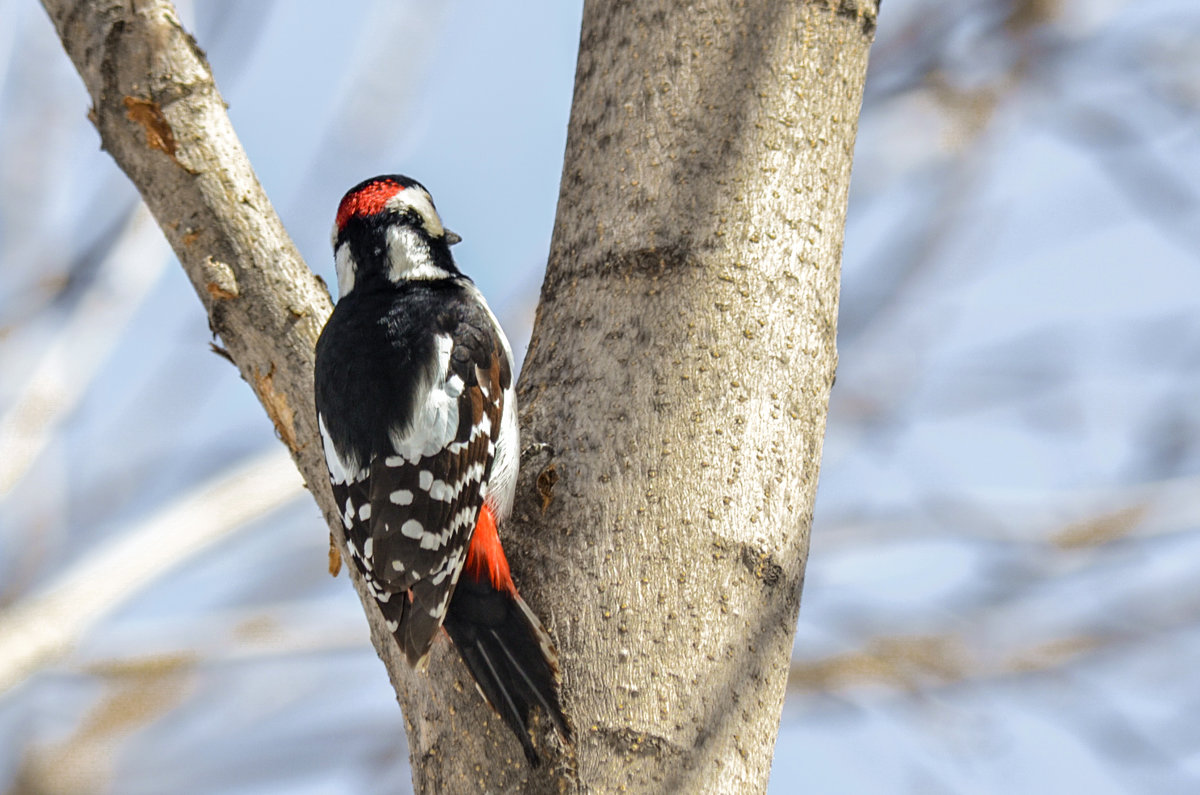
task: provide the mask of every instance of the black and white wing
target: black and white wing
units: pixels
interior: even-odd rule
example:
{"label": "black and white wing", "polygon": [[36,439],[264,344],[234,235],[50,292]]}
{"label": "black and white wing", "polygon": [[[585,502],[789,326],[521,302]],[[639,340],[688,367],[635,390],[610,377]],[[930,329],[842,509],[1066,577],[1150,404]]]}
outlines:
{"label": "black and white wing", "polygon": [[342,483],[334,482],[335,495],[344,510],[343,518],[352,559],[363,574],[411,665],[422,663],[442,622],[467,556],[468,547],[487,491],[504,409],[505,394],[513,377],[506,346],[492,327],[490,314],[470,313],[434,338],[432,379],[418,398],[408,422],[389,428],[388,446]]}

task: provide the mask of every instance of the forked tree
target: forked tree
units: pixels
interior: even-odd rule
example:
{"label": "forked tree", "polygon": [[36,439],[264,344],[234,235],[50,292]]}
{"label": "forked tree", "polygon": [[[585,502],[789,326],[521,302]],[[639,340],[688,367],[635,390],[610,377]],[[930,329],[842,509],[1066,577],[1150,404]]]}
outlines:
{"label": "forked tree", "polygon": [[[804,570],[830,388],[833,383],[840,255],[855,132],[878,3],[873,0],[701,0],[689,4],[587,0],[557,215],[530,347],[519,384],[523,463],[514,516],[502,533],[521,592],[558,641],[574,748],[541,737],[549,763],[532,771],[516,741],[476,693],[453,649],[437,643],[426,675],[407,668],[369,595],[363,600],[373,638],[405,713],[415,787],[419,792],[610,791],[748,792],[765,790],[781,711]],[[43,0],[92,98],[91,115],[105,147],[134,182],[184,266],[226,351],[258,396],[317,499],[337,545],[344,544],[318,438],[312,396],[313,345],[331,307],[326,289],[301,260],[258,183],[232,128],[203,54],[165,0]]]}

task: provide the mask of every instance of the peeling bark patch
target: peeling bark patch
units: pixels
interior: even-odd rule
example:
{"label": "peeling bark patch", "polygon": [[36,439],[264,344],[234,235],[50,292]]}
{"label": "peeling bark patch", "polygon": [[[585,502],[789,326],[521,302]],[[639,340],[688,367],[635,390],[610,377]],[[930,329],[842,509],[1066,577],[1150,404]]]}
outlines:
{"label": "peeling bark patch", "polygon": [[238,297],[236,290],[231,291],[214,282],[210,282],[206,284],[206,290],[214,300],[227,300]]}
{"label": "peeling bark patch", "polygon": [[329,538],[328,563],[328,570],[330,575],[336,578],[341,570],[342,561],[340,553],[331,534]]}
{"label": "peeling bark patch", "polygon": [[215,300],[228,300],[238,297],[239,290],[235,274],[228,264],[209,258],[205,263],[205,274],[207,279],[205,287],[210,296]]}
{"label": "peeling bark patch", "polygon": [[123,102],[126,109],[126,115],[129,120],[142,126],[146,139],[146,146],[163,152],[175,160],[176,144],[172,129],[166,120],[158,104],[152,100],[125,96]]}
{"label": "peeling bark patch", "polygon": [[553,488],[559,479],[559,475],[554,464],[550,462],[539,474],[536,481],[537,491],[541,501],[541,510],[543,514],[552,502],[552,492]]}
{"label": "peeling bark patch", "polygon": [[776,587],[783,578],[783,567],[774,561],[773,556],[750,546],[743,546],[741,560],[743,564],[755,578],[760,580],[763,584],[769,587]]}
{"label": "peeling bark patch", "polygon": [[285,395],[275,389],[273,382],[275,368],[273,364],[270,370],[266,375],[255,374],[255,390],[272,421],[279,436],[291,451],[296,452],[298,448],[295,435],[293,410],[288,403]]}

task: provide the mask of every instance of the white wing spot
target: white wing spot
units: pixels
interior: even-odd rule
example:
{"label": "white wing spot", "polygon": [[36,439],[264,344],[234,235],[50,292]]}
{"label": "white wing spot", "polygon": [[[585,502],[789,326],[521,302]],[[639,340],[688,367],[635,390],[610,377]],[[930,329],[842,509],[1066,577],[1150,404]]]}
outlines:
{"label": "white wing spot", "polygon": [[364,557],[368,558],[372,557],[373,553],[373,537],[367,537],[363,545],[363,553]]}
{"label": "white wing spot", "polygon": [[415,539],[423,539],[426,535],[420,522],[414,519],[409,519],[401,526],[400,531],[404,536]]}
{"label": "white wing spot", "polygon": [[419,474],[419,487],[425,491],[429,491],[433,482],[433,475],[431,471],[427,470],[422,470]]}
{"label": "white wing spot", "polygon": [[410,505],[413,501],[413,494],[411,490],[401,490],[392,491],[389,497],[391,502],[397,505]]}
{"label": "white wing spot", "polygon": [[466,553],[466,547],[460,546],[451,551],[442,567],[431,575],[430,582],[435,586],[439,585],[448,577],[457,573],[460,569],[463,563]]}
{"label": "white wing spot", "polygon": [[471,438],[473,439],[479,436],[490,435],[492,429],[491,424],[491,420],[485,413],[480,419],[479,423],[472,428]]}
{"label": "white wing spot", "polygon": [[438,549],[446,545],[452,536],[461,529],[466,529],[476,516],[476,508],[467,506],[454,515],[441,533],[432,532],[409,536],[413,538],[419,538],[421,549]]}
{"label": "white wing spot", "polygon": [[438,619],[444,615],[452,591],[447,590],[439,604],[438,604],[429,610],[429,615],[433,618]]}
{"label": "white wing spot", "polygon": [[395,571],[399,572],[403,572],[405,569],[403,562],[399,560],[392,560],[392,567]]}
{"label": "white wing spot", "polygon": [[398,630],[398,622],[393,620],[386,620],[385,624],[389,632],[394,633]]}
{"label": "white wing spot", "polygon": [[358,513],[360,520],[366,521],[370,519],[371,515],[371,503],[364,503],[359,509]]}
{"label": "white wing spot", "polygon": [[452,521],[451,528],[459,528],[466,529],[474,519],[476,515],[476,509],[469,506],[464,508],[456,515]]}
{"label": "white wing spot", "polygon": [[431,483],[429,490],[429,498],[445,502],[452,502],[457,499],[468,485],[474,482],[481,481],[484,473],[484,466],[482,462],[478,462],[468,467],[461,480],[452,485],[440,480],[436,480]]}

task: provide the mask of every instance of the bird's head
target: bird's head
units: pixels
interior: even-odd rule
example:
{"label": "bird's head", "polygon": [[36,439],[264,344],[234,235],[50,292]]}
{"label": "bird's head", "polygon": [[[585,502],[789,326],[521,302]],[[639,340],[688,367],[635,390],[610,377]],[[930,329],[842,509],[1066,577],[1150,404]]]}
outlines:
{"label": "bird's head", "polygon": [[444,228],[429,193],[419,182],[401,175],[384,175],[365,180],[348,191],[339,204],[332,235],[340,297],[344,297],[358,285],[378,279],[397,284],[407,281],[448,279],[460,275],[448,248],[461,238]]}

